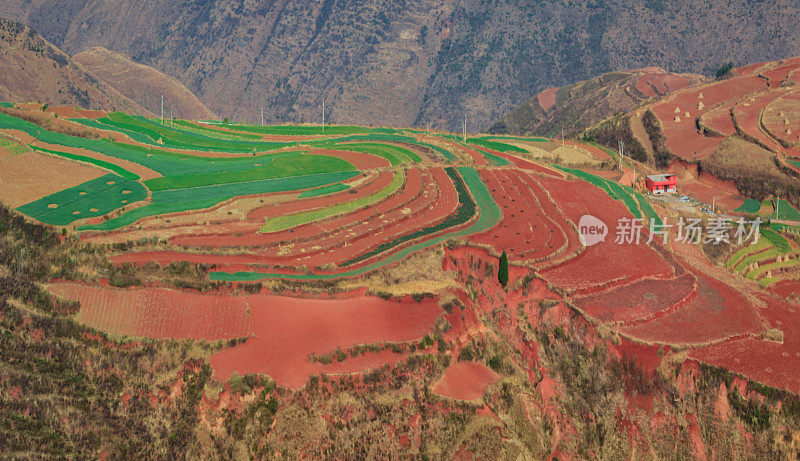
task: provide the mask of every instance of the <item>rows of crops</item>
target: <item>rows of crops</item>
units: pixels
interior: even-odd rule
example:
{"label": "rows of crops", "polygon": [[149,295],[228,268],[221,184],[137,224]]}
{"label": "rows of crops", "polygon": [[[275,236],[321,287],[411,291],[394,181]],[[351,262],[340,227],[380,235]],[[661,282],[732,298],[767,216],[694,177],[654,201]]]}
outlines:
{"label": "rows of crops", "polygon": [[79,219],[102,216],[120,208],[126,204],[144,200],[147,196],[147,190],[138,182],[113,174],[108,174],[78,186],[58,192],[20,207],[19,211],[42,222],[55,225],[67,225]]}

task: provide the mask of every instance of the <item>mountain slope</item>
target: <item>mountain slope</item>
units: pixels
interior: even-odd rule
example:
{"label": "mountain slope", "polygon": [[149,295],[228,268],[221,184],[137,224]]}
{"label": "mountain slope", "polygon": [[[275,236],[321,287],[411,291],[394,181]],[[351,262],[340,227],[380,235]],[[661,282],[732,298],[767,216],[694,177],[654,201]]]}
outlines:
{"label": "mountain slope", "polygon": [[94,75],[116,88],[124,95],[150,109],[154,112],[160,112],[160,97],[164,95],[166,115],[170,113],[170,109],[174,109],[174,115],[181,118],[192,119],[210,119],[216,117],[201,101],[176,79],[168,76],[150,67],[135,62],[123,54],[114,52],[101,47],[93,47],[74,56],[73,59],[81,64]]}
{"label": "mountain slope", "polygon": [[94,108],[122,110],[137,114],[146,115],[151,114],[139,104],[128,98],[106,83],[98,79],[66,54],[48,42],[28,27],[11,21],[0,19],[0,100],[20,102],[25,101],[45,103],[52,105],[69,105],[87,108]]}
{"label": "mountain slope", "polygon": [[562,87],[545,90],[527,101],[493,124],[488,131],[493,133],[524,134],[533,134],[552,137],[558,136],[562,128],[567,136],[581,131],[608,117],[621,112],[627,112],[646,101],[686,87],[695,85],[705,80],[700,74],[671,74],[660,68],[651,67],[624,72],[614,72]]}
{"label": "mountain slope", "polygon": [[689,0],[639,2],[634,0],[579,2],[487,2],[475,0],[427,0],[346,2],[339,0],[277,0],[271,3],[234,0],[168,2],[121,0],[114,2],[87,2],[83,0],[9,0],[0,5],[0,14],[24,21],[72,54],[99,44],[181,79],[216,114],[257,122],[261,105],[270,121],[317,121],[324,100],[332,122],[417,125],[459,130],[466,114],[470,130],[482,130],[539,91],[612,71],[657,64],[673,72],[713,72],[724,62],[752,62],[800,54],[800,6],[793,2],[709,1],[699,5]]}

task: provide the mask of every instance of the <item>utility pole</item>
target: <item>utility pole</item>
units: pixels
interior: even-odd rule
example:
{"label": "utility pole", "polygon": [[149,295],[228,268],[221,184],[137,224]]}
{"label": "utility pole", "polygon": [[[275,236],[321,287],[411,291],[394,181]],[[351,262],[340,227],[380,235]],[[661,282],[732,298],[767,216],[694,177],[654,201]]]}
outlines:
{"label": "utility pole", "polygon": [[325,121],[325,103],[323,100],[322,109],[322,132],[324,135]]}
{"label": "utility pole", "polygon": [[161,98],[161,123],[164,124],[164,96],[162,93]]}
{"label": "utility pole", "polygon": [[779,208],[780,198],[778,194],[776,201],[775,212],[776,210],[776,220],[780,219],[779,218]]}
{"label": "utility pole", "polygon": [[174,125],[174,119],[173,112],[173,108],[170,108],[170,115],[171,121],[171,125]]}
{"label": "utility pole", "polygon": [[264,123],[264,118],[263,107],[261,107],[261,124],[263,127]]}
{"label": "utility pole", "polygon": [[715,213],[716,213],[715,202],[716,196],[712,197],[712,212]]}
{"label": "utility pole", "polygon": [[564,130],[562,126],[561,130],[562,144],[562,148],[565,147],[564,138]]}
{"label": "utility pole", "polygon": [[623,167],[624,155],[624,142],[620,140],[618,141],[619,149],[619,157],[620,155],[619,166],[619,167],[621,171]]}
{"label": "utility pole", "polygon": [[463,132],[463,142],[466,143],[467,139],[467,116],[465,113],[464,117]]}

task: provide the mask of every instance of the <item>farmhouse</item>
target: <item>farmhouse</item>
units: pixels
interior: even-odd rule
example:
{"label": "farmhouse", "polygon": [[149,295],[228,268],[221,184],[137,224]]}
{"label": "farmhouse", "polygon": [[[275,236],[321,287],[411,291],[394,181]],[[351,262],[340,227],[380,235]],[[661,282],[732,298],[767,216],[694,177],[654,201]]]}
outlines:
{"label": "farmhouse", "polygon": [[673,174],[660,174],[658,175],[648,175],[646,179],[646,186],[650,193],[655,194],[676,193],[677,177]]}

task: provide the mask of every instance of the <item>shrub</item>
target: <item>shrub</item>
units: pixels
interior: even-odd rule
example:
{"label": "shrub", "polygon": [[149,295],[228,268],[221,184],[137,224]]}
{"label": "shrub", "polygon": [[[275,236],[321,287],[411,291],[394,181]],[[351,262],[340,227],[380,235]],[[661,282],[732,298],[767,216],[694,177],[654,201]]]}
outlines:
{"label": "shrub", "polygon": [[654,163],[659,168],[665,168],[669,165],[672,158],[672,153],[666,148],[666,139],[661,128],[660,123],[654,113],[648,109],[642,117],[642,124],[648,135],[649,139],[652,144],[654,152]]}
{"label": "shrub", "polygon": [[508,258],[505,249],[499,259],[498,280],[500,284],[504,287],[507,285],[509,277]]}
{"label": "shrub", "polygon": [[732,62],[728,62],[728,63],[721,66],[716,72],[715,76],[718,80],[723,78],[727,76],[733,68],[734,67],[734,63]]}

